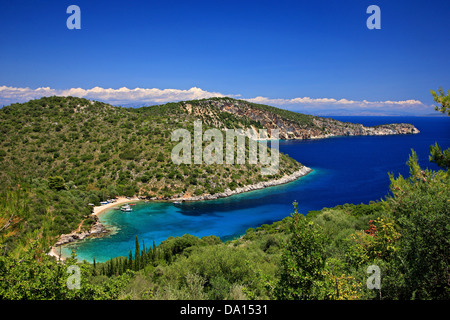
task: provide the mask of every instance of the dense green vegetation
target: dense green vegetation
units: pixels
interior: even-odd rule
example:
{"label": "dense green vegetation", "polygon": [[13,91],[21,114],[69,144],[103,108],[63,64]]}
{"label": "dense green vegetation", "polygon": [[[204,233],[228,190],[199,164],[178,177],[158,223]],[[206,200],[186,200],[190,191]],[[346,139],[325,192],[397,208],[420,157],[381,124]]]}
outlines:
{"label": "dense green vegetation", "polygon": [[[157,246],[142,242],[136,237],[136,248],[131,248],[128,257],[119,257],[103,263],[77,262],[75,254],[63,263],[45,254],[55,234],[64,229],[72,229],[82,221],[81,227],[89,226],[89,203],[114,194],[113,190],[98,187],[105,178],[99,176],[83,184],[75,181],[86,165],[92,170],[102,151],[86,152],[92,144],[86,143],[74,154],[68,148],[68,155],[56,161],[38,163],[35,158],[27,159],[29,151],[52,146],[44,139],[23,154],[19,163],[32,164],[42,177],[37,176],[32,172],[27,175],[20,175],[19,167],[3,165],[2,178],[5,183],[0,195],[0,299],[325,299],[342,300],[365,299],[449,299],[450,233],[450,176],[448,170],[448,150],[442,151],[438,145],[430,146],[430,160],[441,166],[443,170],[435,171],[421,168],[414,150],[406,164],[410,167],[410,177],[390,175],[390,193],[383,200],[366,204],[346,204],[307,213],[299,212],[296,201],[291,216],[272,224],[249,229],[242,237],[225,243],[214,236],[200,238],[190,235],[168,239]],[[144,148],[139,152],[134,149],[117,149],[106,161],[114,159],[123,165],[138,164],[135,160],[148,149]],[[179,110],[174,103],[160,107],[127,111],[118,107],[117,112],[142,113],[163,119],[161,114]],[[16,135],[15,139],[2,139],[3,161],[18,161],[20,153],[15,152],[12,144],[23,143]],[[70,276],[66,271],[69,265],[79,265],[81,272],[80,289],[69,289],[66,284]],[[381,269],[381,289],[367,288],[368,267],[375,265]],[[58,170],[60,162],[67,158],[68,170]],[[115,125],[135,128],[136,124],[128,125],[123,122],[125,115]],[[70,165],[72,156],[73,163],[78,162],[79,166]],[[88,135],[98,136],[92,130]],[[64,125],[59,132],[68,129]]]}
{"label": "dense green vegetation", "polygon": [[[422,170],[417,163],[417,158],[414,152],[407,163],[412,170],[409,178],[391,176],[391,194],[381,201],[357,205],[347,204],[308,213],[306,217],[297,211],[296,202],[291,216],[272,224],[250,229],[241,238],[224,243],[214,236],[199,238],[189,235],[168,239],[159,245],[140,243],[136,237],[136,248],[126,257],[119,257],[104,263],[80,263],[83,279],[80,290],[66,290],[65,283],[68,276],[64,271],[64,266],[75,263],[75,259],[66,261],[64,265],[55,261],[31,248],[20,260],[9,255],[0,257],[0,296],[7,298],[53,298],[160,299],[446,299],[450,298],[450,287],[448,283],[450,261],[449,248],[450,177],[447,171]],[[366,282],[368,277],[367,267],[375,264],[381,268],[381,289],[367,289]]]}
{"label": "dense green vegetation", "polygon": [[[171,151],[177,143],[170,140],[173,130],[184,128],[192,132],[195,117],[189,115],[181,108],[179,103],[170,103],[165,105],[132,109],[122,108],[83,99],[70,97],[51,97],[3,107],[0,112],[0,125],[2,132],[0,139],[1,181],[10,185],[18,176],[51,179],[55,176],[62,177],[69,189],[75,187],[82,190],[101,190],[109,194],[133,195],[138,194],[151,197],[168,197],[184,194],[218,193],[228,188],[233,180],[238,186],[246,185],[248,181],[255,182],[268,180],[275,177],[260,175],[260,165],[176,165],[171,160]],[[301,166],[293,159],[282,156],[277,178],[294,171]],[[222,111],[221,116],[226,117],[227,128],[240,128],[249,125],[250,121],[238,118]],[[213,180],[210,172],[216,173]],[[231,180],[232,176],[241,178]],[[205,125],[204,130],[210,128]]]}
{"label": "dense green vegetation", "polygon": [[435,110],[447,115],[450,116],[450,90],[447,90],[447,94],[446,95],[442,87],[438,89],[438,93],[437,94],[434,90],[430,90],[434,100],[438,105],[439,106],[435,106]]}
{"label": "dense green vegetation", "polygon": [[77,189],[71,190],[55,190],[49,188],[46,181],[41,179],[30,179],[30,181],[17,185],[4,188],[0,191],[0,243],[3,255],[6,252],[12,256],[19,257],[22,253],[27,252],[32,248],[38,252],[47,252],[49,247],[55,243],[56,238],[62,233],[66,233],[74,230],[79,226],[83,229],[87,229],[94,221],[91,215],[91,209],[87,204],[92,200],[102,195],[97,191],[86,192]]}
{"label": "dense green vegetation", "polygon": [[[47,246],[61,234],[77,229],[81,222],[83,228],[94,222],[89,216],[91,209],[89,203],[98,205],[100,201],[117,196],[137,196],[162,199],[173,197],[213,194],[263,181],[280,178],[301,168],[302,164],[281,153],[279,171],[273,175],[261,175],[261,163],[228,165],[210,164],[175,164],[171,159],[171,151],[178,142],[170,141],[173,130],[184,128],[193,133],[195,117],[187,113],[179,103],[169,103],[164,105],[131,109],[112,106],[104,103],[71,97],[50,97],[3,107],[0,111],[0,196],[0,218],[5,221],[13,217],[17,223],[17,229],[5,242],[7,251],[18,251],[29,243],[31,239],[45,238],[41,247]],[[235,117],[225,112],[218,112],[219,117],[225,118],[228,128],[244,128],[249,125],[256,125],[252,121]],[[11,202],[18,195],[32,205],[24,205],[23,211],[10,208]],[[204,123],[203,130],[212,128]],[[246,142],[247,158],[249,146]]]}
{"label": "dense green vegetation", "polygon": [[[309,213],[305,217],[295,209],[292,216],[271,225],[264,225],[256,229],[249,229],[242,238],[225,243],[187,236],[167,240],[155,249],[160,251],[160,257],[153,260],[137,274],[124,291],[123,298],[144,299],[195,299],[199,298],[212,299],[412,299],[448,299],[450,295],[448,280],[450,263],[449,246],[450,205],[448,201],[450,194],[448,172],[423,170],[418,167],[414,153],[408,163],[412,170],[409,178],[391,176],[392,194],[383,201],[357,205],[348,204]],[[366,285],[368,276],[367,267],[375,264],[381,268],[381,289],[369,290]]]}

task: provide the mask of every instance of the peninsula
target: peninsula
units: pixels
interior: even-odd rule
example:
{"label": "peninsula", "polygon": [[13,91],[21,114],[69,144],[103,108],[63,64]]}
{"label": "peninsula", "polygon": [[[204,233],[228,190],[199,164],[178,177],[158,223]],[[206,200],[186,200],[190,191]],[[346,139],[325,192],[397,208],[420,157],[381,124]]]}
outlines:
{"label": "peninsula", "polygon": [[79,98],[53,96],[7,106],[0,109],[0,167],[0,183],[27,198],[31,204],[22,218],[28,222],[16,235],[17,241],[7,244],[13,249],[15,243],[26,242],[35,237],[34,231],[46,225],[45,238],[50,248],[62,235],[75,233],[88,235],[103,233],[90,205],[99,206],[101,201],[122,196],[150,200],[181,200],[192,201],[213,199],[293,181],[311,171],[284,153],[280,153],[278,169],[273,175],[261,175],[262,163],[250,164],[246,154],[245,163],[235,164],[175,164],[171,159],[171,152],[177,142],[171,140],[171,134],[178,129],[194,132],[194,121],[201,120],[205,129],[242,129],[247,132],[257,134],[261,128],[270,133],[272,129],[278,129],[280,139],[315,139],[339,136],[403,134],[415,134],[420,131],[411,124],[388,124],[374,127],[342,122],[332,119],[297,113],[282,109],[229,98],[213,98],[137,108],[125,108]]}

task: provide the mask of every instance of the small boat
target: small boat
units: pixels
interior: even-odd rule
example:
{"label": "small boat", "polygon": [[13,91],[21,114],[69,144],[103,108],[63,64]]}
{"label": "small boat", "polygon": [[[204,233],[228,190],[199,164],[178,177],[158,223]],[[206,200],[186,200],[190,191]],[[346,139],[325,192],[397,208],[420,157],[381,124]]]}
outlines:
{"label": "small boat", "polygon": [[177,207],[180,207],[182,205],[183,201],[179,201],[177,200],[173,202],[173,205]]}
{"label": "small boat", "polygon": [[125,205],[121,207],[121,211],[126,212],[131,212],[132,210],[132,209],[129,205]]}

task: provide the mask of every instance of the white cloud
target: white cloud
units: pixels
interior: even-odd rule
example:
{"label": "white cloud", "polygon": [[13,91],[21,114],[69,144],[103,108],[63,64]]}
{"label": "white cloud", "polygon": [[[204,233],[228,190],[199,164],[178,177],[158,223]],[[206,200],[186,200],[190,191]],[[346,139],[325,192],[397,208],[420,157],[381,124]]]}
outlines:
{"label": "white cloud", "polygon": [[215,92],[209,92],[193,86],[190,90],[146,88],[140,88],[130,89],[123,87],[118,89],[95,87],[91,89],[73,88],[60,90],[47,87],[43,87],[35,89],[0,86],[0,104],[5,105],[17,102],[24,102],[32,99],[36,99],[45,96],[71,96],[102,101],[117,105],[128,104],[153,104],[164,103],[172,101],[190,100],[214,97],[223,97],[223,94]]}
{"label": "white cloud", "polygon": [[373,107],[391,105],[401,105],[399,106],[408,105],[424,105],[421,101],[416,100],[394,101],[377,101],[373,102],[365,100],[361,101],[357,101],[344,99],[337,100],[332,98],[318,98],[314,99],[309,97],[288,99],[275,99],[259,96],[257,97],[245,100],[252,102],[264,104],[289,105],[303,104],[320,105],[356,105],[360,107]]}
{"label": "white cloud", "polygon": [[288,99],[277,99],[259,96],[246,100],[251,102],[281,107],[291,110],[301,112],[325,115],[342,115],[346,114],[351,115],[400,115],[405,114],[416,115],[433,113],[435,107],[422,103],[421,101],[412,99],[408,100],[394,101],[389,100],[383,101],[369,101],[365,100],[359,101],[344,99],[339,100],[331,98],[312,98],[308,97]]}
{"label": "white cloud", "polygon": [[[36,89],[4,86],[0,86],[0,106],[18,102],[24,102],[46,96],[72,96],[101,101],[117,105],[143,105],[162,104],[168,102],[201,99],[213,97],[222,97],[227,96],[241,98],[240,94],[227,95],[217,92],[211,92],[195,87],[186,90],[174,89],[140,88],[131,89],[124,87],[118,89],[97,87],[89,89],[78,88],[60,89],[53,89],[49,87],[41,87]],[[244,100],[251,102],[270,105],[284,108],[295,111],[313,114],[326,115],[348,114],[382,115],[423,114],[433,113],[434,108],[417,100],[388,101],[369,101],[365,100],[359,101],[345,99],[300,97],[289,99],[258,96]]]}

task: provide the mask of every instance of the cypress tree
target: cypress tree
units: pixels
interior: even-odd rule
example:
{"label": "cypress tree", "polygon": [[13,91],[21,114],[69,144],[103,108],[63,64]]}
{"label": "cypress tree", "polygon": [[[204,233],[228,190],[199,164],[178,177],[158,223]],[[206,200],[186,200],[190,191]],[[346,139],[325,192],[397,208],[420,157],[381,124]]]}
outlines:
{"label": "cypress tree", "polygon": [[143,248],[141,256],[141,267],[144,267],[146,264],[146,259],[147,261],[146,257],[145,246],[145,242],[143,239]]}
{"label": "cypress tree", "polygon": [[117,269],[118,275],[124,274],[123,273],[123,262],[122,258],[119,258],[117,262],[118,263],[118,267]]}
{"label": "cypress tree", "polygon": [[112,276],[114,273],[114,262],[112,258],[110,258],[109,269],[109,274],[107,275]]}
{"label": "cypress tree", "polygon": [[93,259],[93,273],[92,271],[93,276],[96,276],[97,274],[96,268],[96,264],[95,257]]}
{"label": "cypress tree", "polygon": [[145,240],[143,240],[143,254],[144,256],[146,252],[145,251]]}
{"label": "cypress tree", "polygon": [[133,259],[132,252],[130,249],[129,254],[128,266],[127,268],[131,270],[133,269]]}
{"label": "cypress tree", "polygon": [[135,257],[135,271],[138,271],[140,268],[140,250],[139,243],[137,235],[136,236],[136,240]]}
{"label": "cypress tree", "polygon": [[105,264],[105,274],[106,276],[110,276],[110,269],[111,271],[110,261],[107,261]]}

